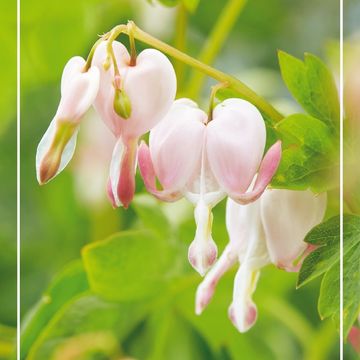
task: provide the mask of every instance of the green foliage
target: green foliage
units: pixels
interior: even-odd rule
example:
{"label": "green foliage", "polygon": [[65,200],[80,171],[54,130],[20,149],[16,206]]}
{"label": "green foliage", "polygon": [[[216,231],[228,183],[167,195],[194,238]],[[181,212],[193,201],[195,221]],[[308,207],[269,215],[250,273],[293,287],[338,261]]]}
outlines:
{"label": "green foliage", "polygon": [[333,77],[331,73],[322,61],[317,57],[309,53],[305,53],[304,62],[280,50],[278,54],[280,67],[283,79],[292,95],[304,109],[310,115],[326,123],[329,127],[338,131],[338,126],[340,118],[339,102],[337,89]]}
{"label": "green foliage", "polygon": [[86,275],[83,269],[82,263],[79,261],[75,261],[67,266],[61,273],[57,275],[38,303],[34,307],[23,322],[21,332],[21,359],[24,359],[31,346],[38,337],[44,327],[61,307],[74,296],[88,289],[88,285]]}
{"label": "green foliage", "polygon": [[315,192],[320,192],[325,191],[337,184],[337,176],[334,176],[338,170],[337,153],[337,143],[328,127],[322,122],[308,115],[302,114],[295,114],[287,117],[278,123],[275,128],[282,142],[283,150],[281,162],[278,170],[272,182],[272,186],[280,188],[285,188],[299,190],[304,190],[309,188]]}
{"label": "green foliage", "polygon": [[[199,4],[200,0],[155,0],[157,1],[163,5],[166,6],[172,7],[181,4],[190,12],[195,12]],[[154,3],[154,0],[147,0],[148,2],[153,3]]]}
{"label": "green foliage", "polygon": [[95,293],[100,295],[109,300],[136,300],[149,297],[157,293],[161,287],[165,285],[169,278],[168,270],[173,262],[174,256],[174,252],[168,244],[166,239],[161,239],[155,236],[149,231],[130,231],[117,234],[106,240],[101,242],[96,242],[88,245],[83,249],[82,254],[84,263],[89,279],[90,287]]}
{"label": "green foliage", "polygon": [[[331,317],[339,327],[340,313],[340,265],[339,261],[340,255],[340,217],[336,216],[317,226],[308,234],[305,240],[308,243],[317,247],[314,251],[309,254],[304,261],[298,277],[298,286],[300,287],[318,277],[324,275],[322,279],[318,307],[321,318]],[[359,296],[360,290],[360,217],[353,215],[345,215],[343,219],[343,241],[344,245],[343,249],[344,259],[343,279],[344,283],[344,310],[343,314],[344,326],[344,337],[346,337],[358,314],[360,305],[360,300]]]}

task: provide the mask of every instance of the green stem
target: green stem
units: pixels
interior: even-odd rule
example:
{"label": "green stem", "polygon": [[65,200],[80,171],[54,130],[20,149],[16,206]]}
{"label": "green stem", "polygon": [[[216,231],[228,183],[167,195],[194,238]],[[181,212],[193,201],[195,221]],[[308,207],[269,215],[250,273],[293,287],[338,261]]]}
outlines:
{"label": "green stem", "polygon": [[[175,38],[174,43],[175,47],[181,51],[186,52],[186,39],[188,14],[185,6],[181,3],[178,7],[177,11],[176,28]],[[181,86],[184,76],[184,71],[185,67],[183,62],[177,60],[174,64],[175,71],[177,75],[178,84]]]}
{"label": "green stem", "polygon": [[228,83],[229,87],[238,93],[243,98],[253,103],[256,107],[267,115],[275,122],[277,122],[283,119],[283,115],[278,112],[272,105],[235,77],[222,72],[186,54],[143,31],[139,28],[130,20],[128,25],[118,25],[110,31],[110,35],[108,39],[108,52],[111,53],[112,49],[111,43],[122,33],[129,35],[129,31],[128,26],[132,27],[134,38],[149,45],[186,64],[198,70],[222,83]]}
{"label": "green stem", "polygon": [[208,119],[207,122],[209,122],[212,120],[213,116],[213,112],[216,94],[218,90],[228,87],[228,84],[226,83],[220,83],[214,86],[213,86],[211,91],[209,105],[208,115]]}
{"label": "green stem", "polygon": [[[229,0],[219,17],[213,29],[198,57],[199,60],[207,64],[211,65],[217,56],[235,23],[245,5],[246,0]],[[204,81],[204,75],[197,72],[192,75],[189,85],[190,97],[194,98],[198,98]]]}

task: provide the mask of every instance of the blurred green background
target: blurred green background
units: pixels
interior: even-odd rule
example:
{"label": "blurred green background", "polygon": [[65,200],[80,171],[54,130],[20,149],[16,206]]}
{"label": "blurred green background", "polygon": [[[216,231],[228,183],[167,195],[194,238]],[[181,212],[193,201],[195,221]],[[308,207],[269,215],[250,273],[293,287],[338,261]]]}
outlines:
{"label": "blurred green background", "polygon": [[[98,34],[108,31],[114,25],[132,19],[143,29],[169,43],[180,42],[176,26],[179,9],[150,5],[144,0],[87,0],[52,2],[41,0],[26,0],[21,3],[21,80],[21,229],[22,235],[21,258],[21,310],[22,318],[37,303],[55,275],[71,260],[79,259],[81,248],[87,243],[102,239],[117,231],[134,228],[149,227],[149,215],[160,207],[147,197],[139,196],[128,211],[112,209],[106,198],[104,188],[111,152],[111,137],[92,111],[82,128],[76,154],[71,164],[61,175],[44,187],[38,186],[35,176],[35,149],[54,114],[59,100],[59,83],[63,67],[68,59],[75,55],[86,56]],[[126,355],[138,359],[238,359],[338,359],[338,338],[333,323],[319,321],[316,307],[318,284],[314,283],[295,291],[296,276],[268,267],[262,273],[255,296],[259,311],[259,321],[248,334],[238,334],[227,318],[226,309],[231,300],[231,289],[234,272],[226,276],[217,291],[213,302],[200,318],[193,314],[195,288],[201,278],[195,276],[186,261],[186,246],[192,239],[194,228],[191,209],[185,202],[171,207],[162,207],[165,214],[159,218],[171,223],[173,241],[178,248],[175,270],[191,280],[179,286],[179,291],[161,307],[147,314],[145,301],[112,303],[87,295],[63,306],[51,322],[45,321],[32,358],[36,360],[56,358],[56,349],[63,347],[84,349],[83,359],[120,359]],[[290,99],[279,75],[276,50],[281,49],[299,57],[305,52],[311,52],[332,63],[334,54],[328,48],[339,35],[339,6],[336,0],[293,1],[289,0],[248,0],[214,64],[218,68],[237,76],[279,107],[284,113],[296,111],[297,107]],[[11,338],[16,321],[15,284],[15,156],[15,107],[14,94],[10,85],[0,100],[1,114],[5,114],[0,124],[3,181],[1,206],[0,301],[0,324],[5,325],[1,340]],[[188,14],[186,50],[193,56],[197,56],[224,6],[224,0],[201,0],[195,14]],[[215,208],[214,235],[221,251],[227,241],[224,223],[224,201]],[[3,2],[6,11],[2,13],[11,33],[15,33],[15,19],[11,22],[11,2]],[[186,95],[192,91],[189,86],[192,73],[185,69],[179,93]],[[15,44],[2,34],[2,49],[15,56]],[[205,86],[199,100],[206,106],[210,86]],[[142,272],[157,258],[136,264]],[[16,80],[11,71],[3,71],[9,85]],[[141,181],[137,181],[137,193],[144,192]],[[166,287],[159,289],[158,295],[166,298]],[[91,353],[89,343],[103,350]],[[136,282],[136,270],[128,280]],[[61,359],[74,359],[68,354]],[[352,350],[348,349],[349,358],[353,356]],[[353,8],[360,8],[354,1]]]}

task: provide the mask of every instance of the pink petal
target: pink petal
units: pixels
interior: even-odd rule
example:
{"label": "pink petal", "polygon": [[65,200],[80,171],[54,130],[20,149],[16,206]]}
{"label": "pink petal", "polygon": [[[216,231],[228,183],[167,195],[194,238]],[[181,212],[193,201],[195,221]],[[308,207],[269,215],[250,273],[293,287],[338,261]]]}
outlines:
{"label": "pink petal", "polygon": [[231,267],[237,260],[236,254],[230,245],[228,245],[223,252],[219,259],[206,275],[204,279],[198,287],[196,294],[196,304],[195,311],[197,315],[200,315],[205,308],[209,303],[212,298],[215,291],[217,285],[221,278]]}
{"label": "pink petal", "polygon": [[359,353],[360,355],[360,330],[358,327],[354,326],[353,326],[350,331],[348,337],[348,339],[350,343],[358,355]]}
{"label": "pink petal", "polygon": [[114,205],[128,207],[135,193],[135,172],[137,148],[137,139],[133,139],[124,141],[120,137],[115,146],[111,162],[110,171],[110,180],[112,196],[108,196]]}
{"label": "pink petal", "polygon": [[174,102],[173,106],[165,117],[150,133],[149,145],[155,172],[163,187],[168,190],[181,190],[195,173],[200,174],[201,156],[206,128],[204,124],[207,118],[207,114],[198,108],[196,104],[187,99],[181,99]]}
{"label": "pink petal", "polygon": [[308,232],[316,225],[320,223],[323,218],[326,208],[326,194],[314,195],[310,190],[304,191],[279,190],[274,189],[265,192],[261,198],[261,216],[266,238],[267,245],[270,256],[272,262],[280,267],[288,269],[292,269],[293,263],[302,253],[306,249],[307,245],[303,240]]}
{"label": "pink petal", "polygon": [[[130,66],[129,55],[125,47],[120,42],[113,42],[113,47],[120,73],[120,77],[119,81],[121,87],[125,92],[130,101],[131,107],[130,118],[124,119],[115,112],[113,102],[115,94],[113,85],[114,77],[114,70],[112,64],[108,72],[101,68],[101,82],[99,94],[96,100],[95,106],[101,117],[111,130],[117,137],[121,135],[130,138],[139,137],[147,132],[157,124],[169,110],[175,97],[176,91],[176,77],[173,67],[167,57],[157,50],[151,49],[147,49],[138,54],[136,66]],[[100,67],[104,62],[107,56],[106,47],[108,42],[105,42],[96,49],[94,56],[93,63]]]}
{"label": "pink petal", "polygon": [[235,192],[229,194],[229,196],[239,203],[242,204],[247,204],[256,200],[261,196],[270,182],[272,178],[275,174],[279,165],[281,158],[281,141],[277,141],[274,145],[271,146],[261,163],[258,175],[257,175],[254,187],[251,191],[245,193],[241,193]]}
{"label": "pink petal", "polygon": [[229,193],[242,193],[246,191],[259,167],[262,157],[265,145],[265,140],[266,134],[264,121],[259,111],[251,104],[245,100],[237,99],[228,99],[216,106],[213,113],[213,120],[207,125],[207,136],[206,149],[209,162],[212,171],[223,190]]}
{"label": "pink petal", "polygon": [[138,163],[140,172],[147,190],[149,192],[160,200],[170,202],[176,201],[182,197],[181,193],[176,191],[174,192],[166,190],[160,191],[162,190],[157,190],[156,185],[156,177],[149,149],[145,142],[142,142],[139,147],[138,152]]}

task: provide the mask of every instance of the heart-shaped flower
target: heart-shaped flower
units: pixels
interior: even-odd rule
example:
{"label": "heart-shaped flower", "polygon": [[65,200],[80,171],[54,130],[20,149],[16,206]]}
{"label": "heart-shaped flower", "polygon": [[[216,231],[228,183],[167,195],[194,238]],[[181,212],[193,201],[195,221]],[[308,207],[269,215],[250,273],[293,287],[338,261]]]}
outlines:
{"label": "heart-shaped flower", "polygon": [[[304,239],[307,233],[322,220],[326,207],[326,194],[314,195],[310,190],[304,191],[278,190],[265,190],[261,198],[251,204],[243,206],[228,198],[226,214],[226,222],[230,240],[223,253],[198,287],[196,297],[196,313],[200,314],[209,303],[220,279],[235,263],[239,261],[240,265],[235,277],[232,303],[229,309],[229,318],[240,332],[245,332],[254,325],[257,317],[257,308],[252,299],[252,295],[255,290],[261,268],[270,263],[289,271],[297,271],[301,265],[301,255],[306,255],[310,250]],[[295,266],[295,260],[299,260]]]}
{"label": "heart-shaped flower", "polygon": [[[228,99],[215,107],[212,120],[208,123],[208,115],[189,99],[181,99],[175,101],[170,111],[160,123],[150,132],[149,147],[143,142],[138,151],[139,165],[146,189],[161,200],[174,201],[184,196],[195,205],[195,219],[197,227],[195,238],[189,249],[189,261],[202,276],[216,259],[217,249],[211,236],[212,218],[211,209],[227,195],[243,205],[256,200],[263,192],[277,169],[281,156],[281,142],[274,143],[262,160],[265,144],[266,134],[264,121],[259,111],[249,102],[239,99]],[[156,188],[156,176],[163,187],[162,191]],[[257,174],[252,190],[248,190]]]}
{"label": "heart-shaped flower", "polygon": [[112,157],[108,187],[108,194],[114,206],[128,206],[132,199],[135,191],[135,182],[136,156],[139,138],[155,126],[169,110],[176,94],[176,76],[172,65],[165,55],[155,49],[146,49],[138,55],[134,67],[130,63],[130,56],[126,48],[119,42],[113,41],[112,49],[118,70],[116,69],[113,61],[108,69],[104,69],[103,65],[108,59],[108,42],[104,41],[97,47],[92,62],[100,68],[100,85],[99,92],[94,105],[100,116],[115,136],[117,140]]}

